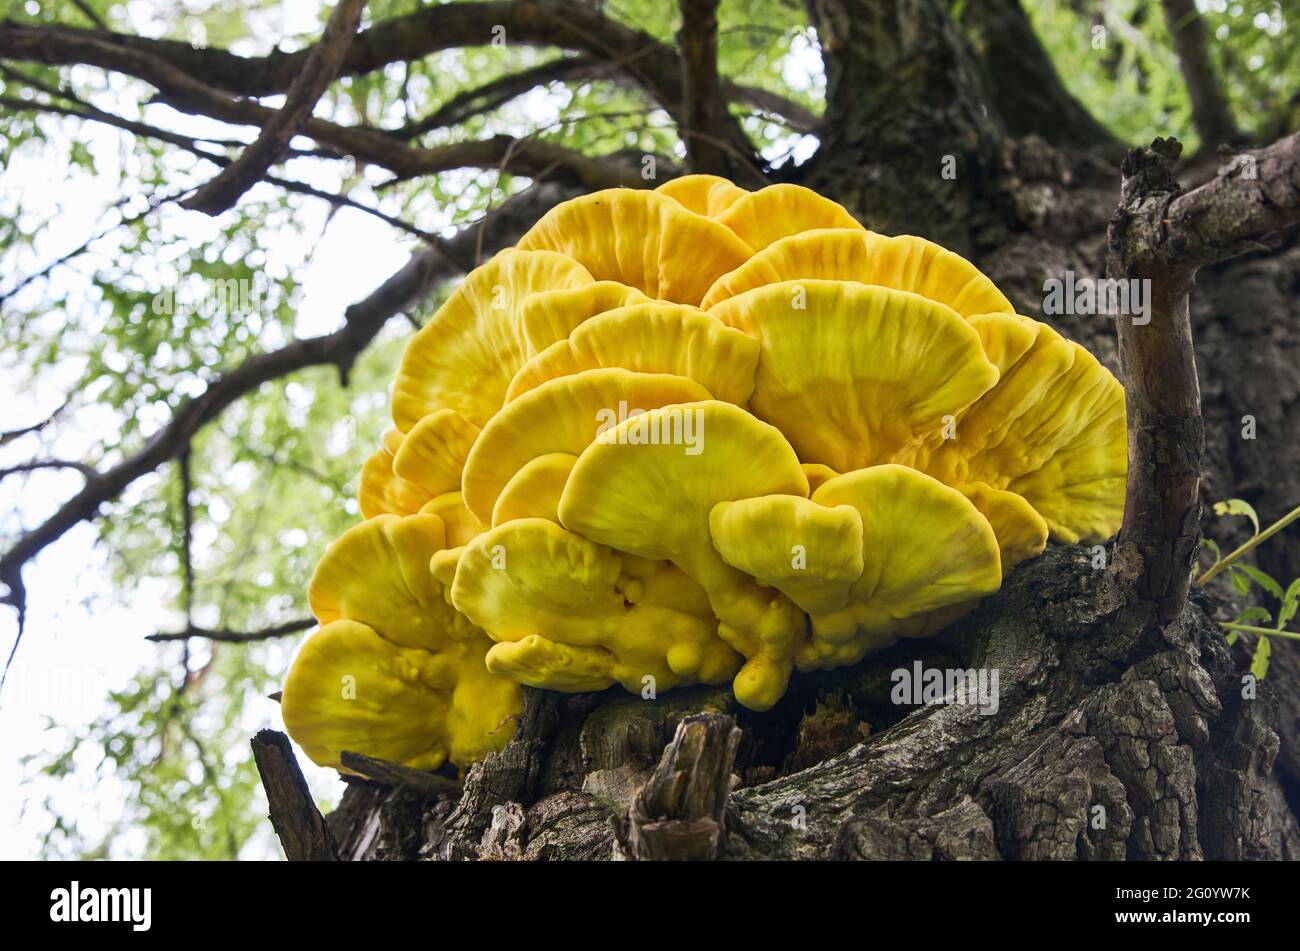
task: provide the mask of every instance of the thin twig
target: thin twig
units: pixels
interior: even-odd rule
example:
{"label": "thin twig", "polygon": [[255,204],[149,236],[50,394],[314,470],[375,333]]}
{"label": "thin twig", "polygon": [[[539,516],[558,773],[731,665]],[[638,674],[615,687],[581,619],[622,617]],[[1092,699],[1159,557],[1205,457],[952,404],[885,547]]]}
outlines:
{"label": "thin twig", "polygon": [[1288,525],[1300,518],[1300,507],[1298,507],[1244,543],[1214,564],[1195,581],[1198,586],[1203,585],[1221,571],[1240,559],[1264,541],[1276,534]]}
{"label": "thin twig", "polygon": [[[71,403],[72,399],[69,395],[62,404],[41,421],[31,425],[10,431],[0,432],[0,446],[4,446],[22,437],[42,430],[53,423],[67,408]],[[4,297],[0,297],[1,303]]]}
{"label": "thin twig", "polygon": [[1269,629],[1261,627],[1230,622],[1218,622],[1219,626],[1231,630],[1271,637],[1277,637],[1300,641],[1300,632],[1294,632],[1286,630]]}
{"label": "thin twig", "polygon": [[88,479],[96,477],[99,473],[92,466],[78,461],[54,459],[38,459],[6,467],[0,469],[0,479],[16,474],[24,473],[47,469],[72,469],[77,471]]}
{"label": "thin twig", "polygon": [[207,639],[213,641],[235,643],[247,643],[267,640],[285,636],[309,629],[318,623],[315,618],[306,617],[251,631],[241,631],[226,629],[211,629],[190,625],[182,631],[170,632],[161,632],[146,636],[146,641],[157,642],[186,641],[193,638]]}

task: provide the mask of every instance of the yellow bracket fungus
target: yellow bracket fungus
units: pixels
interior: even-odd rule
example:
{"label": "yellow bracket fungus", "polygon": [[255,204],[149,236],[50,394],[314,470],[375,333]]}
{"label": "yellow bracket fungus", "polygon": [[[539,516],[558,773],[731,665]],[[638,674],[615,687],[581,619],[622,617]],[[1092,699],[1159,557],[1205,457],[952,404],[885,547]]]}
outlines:
{"label": "yellow bracket fungus", "polygon": [[446,544],[445,524],[435,515],[380,515],[350,529],[330,547],[311,578],[308,600],[322,628],[308,638],[295,659],[283,691],[282,712],[287,729],[316,763],[338,767],[341,752],[350,750],[422,768],[435,768],[447,759],[467,764],[503,746],[513,732],[513,718],[523,708],[518,684],[490,675],[484,661],[492,642],[485,633],[452,607],[445,584],[430,571],[430,561]]}
{"label": "yellow bracket fungus", "polygon": [[968,612],[1052,537],[1066,543],[1104,540],[1121,524],[1126,458],[1124,390],[1093,356],[1039,321],[1018,315],[994,283],[963,257],[922,238],[871,233],[839,206],[797,185],[777,185],[750,192],[716,176],[690,175],[650,190],[613,189],[559,204],[509,249],[472,272],[410,343],[394,383],[392,429],[362,468],[358,498],[364,520],[328,548],[311,583],[310,602],[323,627],[306,640],[285,681],[284,723],[313,759],[333,766],[347,748],[423,768],[467,764],[503,746],[521,705],[520,685],[573,692],[620,686],[649,698],[681,684],[732,682],[738,701],[759,711],[778,703],[793,672],[844,666],[906,638],[928,637]]}

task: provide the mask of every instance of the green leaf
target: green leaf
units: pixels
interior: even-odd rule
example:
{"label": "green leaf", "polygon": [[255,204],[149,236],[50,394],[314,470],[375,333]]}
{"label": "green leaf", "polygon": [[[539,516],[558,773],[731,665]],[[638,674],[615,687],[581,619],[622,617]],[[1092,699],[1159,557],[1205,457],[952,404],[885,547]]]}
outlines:
{"label": "green leaf", "polygon": [[1257,567],[1247,564],[1235,564],[1233,568],[1245,574],[1276,598],[1280,600],[1283,599],[1284,593],[1281,585],[1270,576]]}
{"label": "green leaf", "polygon": [[1252,660],[1250,671],[1258,680],[1264,679],[1268,671],[1271,648],[1270,638],[1266,636],[1259,636]]}
{"label": "green leaf", "polygon": [[1260,623],[1272,623],[1272,614],[1266,609],[1259,606],[1253,606],[1246,609],[1240,613],[1234,618],[1232,623],[1250,625],[1257,625]]}
{"label": "green leaf", "polygon": [[1202,546],[1211,552],[1214,557],[1216,564],[1222,557],[1222,553],[1220,548],[1214,540],[1203,536],[1201,542]]}
{"label": "green leaf", "polygon": [[1239,632],[1234,630],[1235,631],[1229,631],[1225,638],[1228,645],[1231,646],[1235,644],[1239,636]]}
{"label": "green leaf", "polygon": [[1254,534],[1258,534],[1260,530],[1260,524],[1256,512],[1250,504],[1240,499],[1231,499],[1214,503],[1213,509],[1217,515],[1244,516],[1250,520],[1254,528]]}
{"label": "green leaf", "polygon": [[1282,630],[1295,614],[1300,603],[1300,577],[1291,582],[1281,600],[1276,628]]}
{"label": "green leaf", "polygon": [[1239,570],[1239,566],[1231,565],[1228,570],[1233,588],[1240,594],[1249,594],[1251,585],[1249,576]]}

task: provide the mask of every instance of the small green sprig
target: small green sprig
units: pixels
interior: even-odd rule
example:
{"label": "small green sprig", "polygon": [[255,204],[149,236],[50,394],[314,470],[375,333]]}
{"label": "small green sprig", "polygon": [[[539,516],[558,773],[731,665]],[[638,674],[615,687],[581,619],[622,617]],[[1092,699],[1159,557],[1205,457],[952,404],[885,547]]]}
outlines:
{"label": "small green sprig", "polygon": [[[1276,621],[1269,610],[1261,606],[1252,606],[1239,613],[1231,622],[1218,622],[1228,632],[1227,641],[1232,645],[1243,632],[1257,638],[1250,670],[1256,678],[1263,679],[1267,673],[1271,651],[1271,639],[1277,637],[1300,641],[1300,633],[1286,630],[1287,623],[1295,616],[1300,605],[1300,578],[1294,579],[1285,590],[1274,578],[1254,565],[1243,563],[1241,559],[1260,544],[1300,518],[1300,506],[1262,530],[1258,516],[1252,506],[1240,499],[1230,499],[1213,505],[1216,515],[1247,517],[1255,530],[1250,539],[1225,556],[1213,540],[1206,538],[1202,542],[1215,558],[1214,562],[1194,583],[1200,587],[1220,572],[1228,571],[1233,588],[1243,595],[1249,593],[1253,585],[1257,585],[1279,602]],[[1274,624],[1271,628],[1262,624]]]}

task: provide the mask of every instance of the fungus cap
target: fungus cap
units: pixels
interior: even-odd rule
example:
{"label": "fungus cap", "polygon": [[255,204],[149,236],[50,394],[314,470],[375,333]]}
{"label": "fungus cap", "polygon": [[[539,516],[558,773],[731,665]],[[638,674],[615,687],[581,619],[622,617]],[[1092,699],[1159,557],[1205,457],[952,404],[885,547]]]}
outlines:
{"label": "fungus cap", "polygon": [[450,640],[469,638],[474,632],[464,617],[453,611],[445,599],[443,588],[427,570],[432,555],[446,546],[444,521],[434,515],[378,515],[351,528],[330,545],[314,571],[308,588],[311,612],[323,625],[342,619],[362,622],[396,645],[436,651],[447,646]]}
{"label": "fungus cap", "polygon": [[848,472],[825,483],[814,493],[812,501],[823,506],[852,506],[862,518],[863,572],[851,585],[847,605],[842,609],[812,614],[812,639],[800,654],[800,668],[818,668],[855,662],[868,652],[889,646],[900,636],[925,636],[938,628],[925,622],[929,616],[978,599],[999,589],[1002,575],[997,537],[986,519],[962,493],[918,471],[902,465],[889,464]]}
{"label": "fungus cap", "polygon": [[689,211],[708,217],[715,218],[739,199],[749,194],[746,190],[735,185],[725,178],[706,174],[693,174],[678,177],[658,186],[654,191],[674,199]]}
{"label": "fungus cap", "polygon": [[565,202],[552,209],[519,240],[518,247],[525,250],[548,250],[561,252],[582,265],[597,280],[611,280],[633,287],[654,299],[697,305],[713,282],[738,266],[750,256],[752,250],[725,225],[687,210],[676,200],[649,190],[609,189]]}
{"label": "fungus cap", "polygon": [[727,226],[755,252],[759,252],[781,239],[816,229],[844,229],[865,232],[864,228],[843,207],[807,188],[792,184],[774,184],[739,197],[717,216],[717,221]]}
{"label": "fungus cap", "polygon": [[[783,693],[792,665],[796,637],[802,629],[802,617],[789,601],[726,563],[712,546],[708,518],[716,503],[771,494],[808,495],[807,480],[791,447],[779,431],[731,404],[713,400],[663,408],[629,419],[602,434],[580,454],[561,498],[559,513],[563,526],[594,541],[645,558],[671,561],[703,588],[719,621],[718,634],[747,659],[733,683],[738,701],[754,709],[769,709]],[[673,441],[663,435],[690,431],[699,439]]]}
{"label": "fungus cap", "polygon": [[1053,536],[1064,542],[1099,541],[1116,532],[1122,519],[1127,457],[1127,433],[1122,384],[1085,349],[1061,336],[1044,324],[1037,324],[1034,343],[1002,373],[996,385],[965,410],[957,421],[957,438],[927,447],[914,461],[919,467],[953,486],[979,482],[1023,496],[1047,522]]}
{"label": "fungus cap", "polygon": [[536,517],[558,522],[559,501],[577,456],[566,452],[553,452],[537,456],[526,463],[509,479],[495,503],[492,515],[493,528],[514,519]]}
{"label": "fungus cap", "polygon": [[507,404],[488,422],[469,454],[463,474],[462,489],[467,506],[483,523],[491,523],[493,509],[507,482],[530,460],[546,453],[563,452],[579,455],[603,429],[608,429],[620,416],[669,404],[710,398],[708,391],[694,381],[673,375],[637,373],[620,368],[601,368],[548,381]]}
{"label": "fungus cap", "polygon": [[810,613],[838,610],[846,606],[851,587],[863,573],[863,522],[857,510],[849,505],[829,507],[799,496],[770,495],[731,502],[720,502],[710,511],[710,534],[715,548],[726,562],[787,595],[800,609]]}
{"label": "fungus cap", "polygon": [[465,460],[480,431],[479,427],[452,410],[440,409],[426,415],[419,420],[400,442],[392,461],[392,471],[399,478],[415,485],[434,496],[459,489]]}
{"label": "fungus cap", "polygon": [[720,682],[733,674],[738,662],[735,653],[715,636],[712,625],[701,618],[650,602],[630,604],[617,588],[623,573],[620,554],[541,518],[523,518],[500,525],[472,542],[461,556],[451,594],[454,605],[485,628],[497,643],[487,654],[488,669],[529,685],[567,691],[600,690],[617,683],[639,692],[646,676],[653,676],[659,689],[694,682]]}
{"label": "fungus cap", "polygon": [[431,492],[422,486],[402,478],[394,470],[396,456],[403,442],[403,435],[398,430],[390,430],[383,435],[379,449],[369,457],[363,465],[359,481],[358,502],[362,517],[367,519],[382,514],[408,515],[416,513],[432,496]]}
{"label": "fungus cap", "polygon": [[524,299],[536,291],[580,287],[592,283],[592,277],[582,265],[566,255],[544,250],[521,251],[510,249],[472,271],[423,328],[417,332],[406,349],[393,390],[393,418],[404,433],[430,413],[442,408],[454,410],[471,423],[481,426],[501,407],[508,382],[527,357],[518,315]]}
{"label": "fungus cap", "polygon": [[719,278],[704,297],[701,307],[707,310],[728,299],[762,286],[792,280],[832,280],[872,284],[915,293],[947,306],[963,316],[996,312],[1013,312],[1014,308],[996,286],[967,260],[937,244],[915,236],[892,237],[858,229],[841,228],[813,230],[781,238],[755,254],[745,264]]}
{"label": "fungus cap", "polygon": [[527,356],[531,358],[556,342],[566,338],[585,321],[604,312],[635,304],[648,303],[652,300],[636,289],[614,281],[597,281],[580,287],[537,292],[524,299],[520,312],[521,333],[525,344]]}
{"label": "fungus cap", "polygon": [[840,472],[901,460],[944,427],[945,423],[996,383],[998,371],[985,355],[977,331],[948,307],[918,295],[877,286],[809,279],[768,285],[727,300],[711,309],[720,319],[757,337],[760,345],[758,371],[750,405],[754,414],[782,430],[805,463],[822,463]]}
{"label": "fungus cap", "polygon": [[317,765],[341,768],[341,752],[351,751],[421,769],[435,769],[447,759],[463,767],[504,746],[514,732],[513,718],[523,709],[518,683],[489,675],[483,659],[491,642],[482,635],[437,653],[394,645],[364,624],[341,619],[323,626],[302,645],[287,675],[280,705],[287,732]]}
{"label": "fungus cap", "polygon": [[513,378],[507,392],[507,402],[549,380],[597,368],[620,367],[637,372],[664,373],[690,378],[704,386],[715,398],[742,405],[752,393],[759,346],[752,337],[693,307],[656,302],[619,308],[592,317],[576,327],[567,339],[558,341],[528,361]]}

